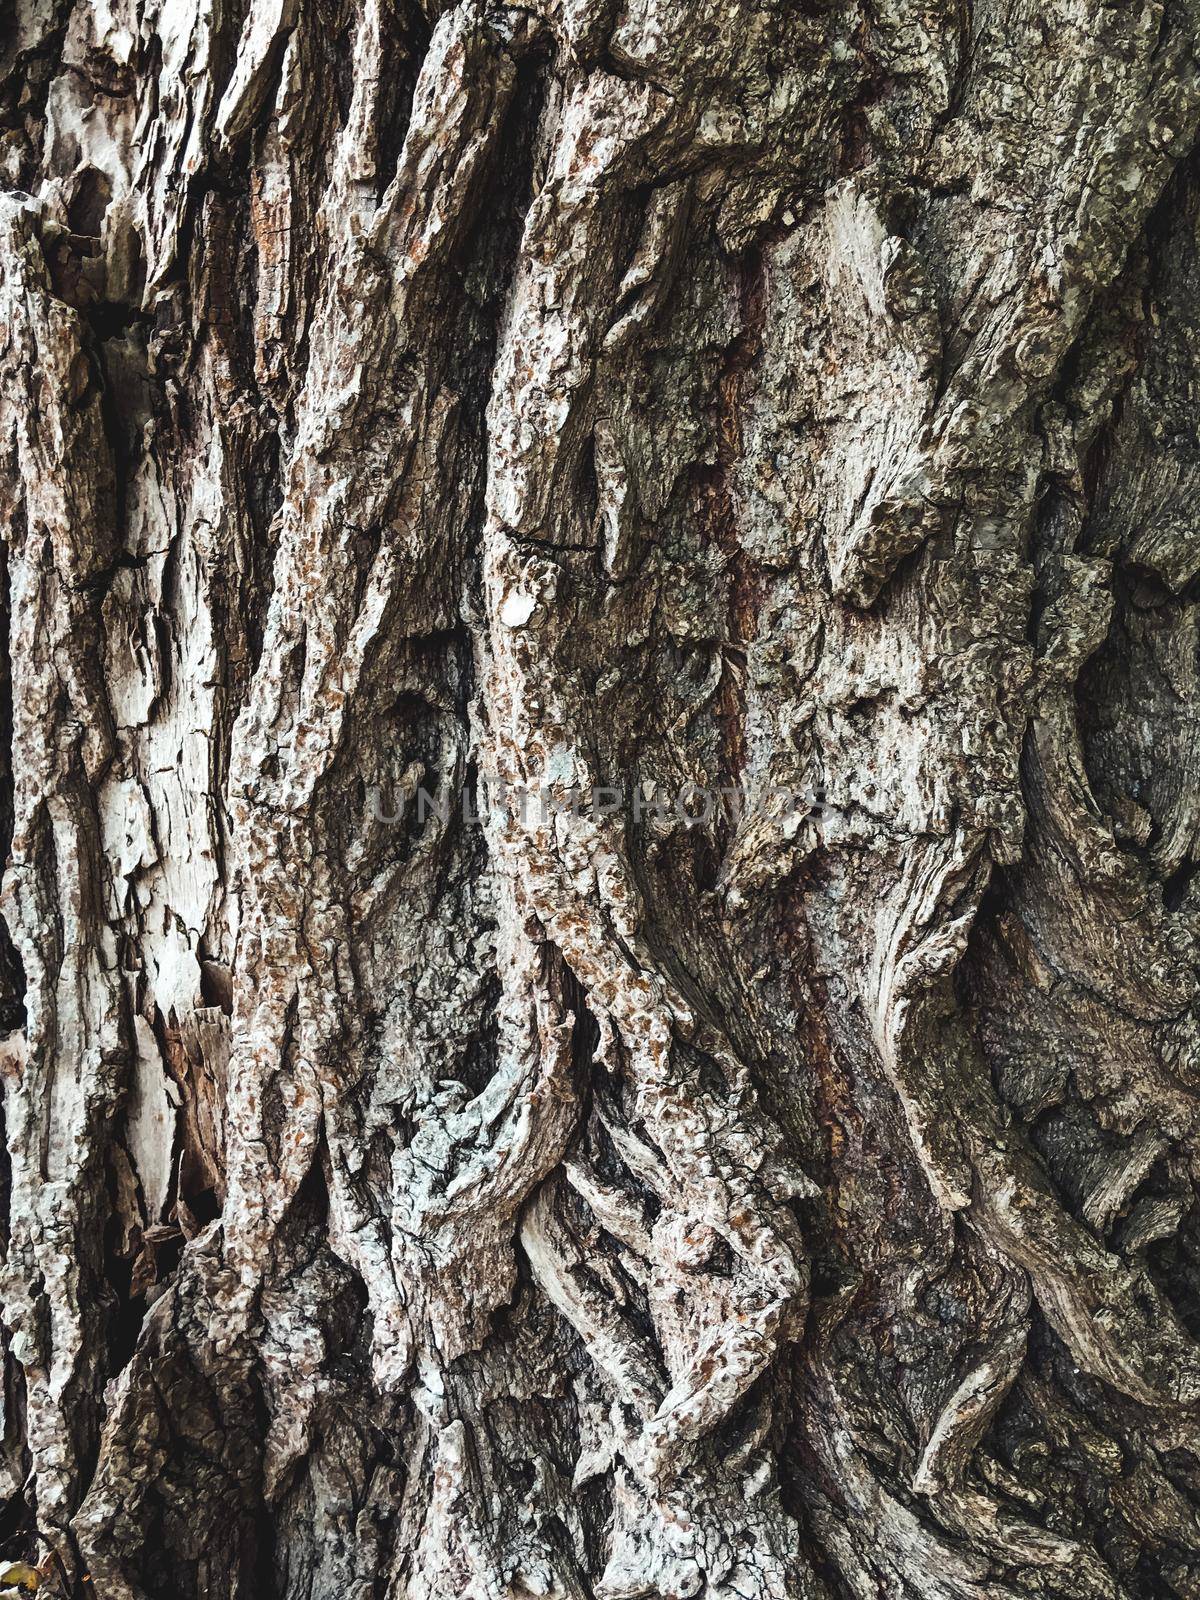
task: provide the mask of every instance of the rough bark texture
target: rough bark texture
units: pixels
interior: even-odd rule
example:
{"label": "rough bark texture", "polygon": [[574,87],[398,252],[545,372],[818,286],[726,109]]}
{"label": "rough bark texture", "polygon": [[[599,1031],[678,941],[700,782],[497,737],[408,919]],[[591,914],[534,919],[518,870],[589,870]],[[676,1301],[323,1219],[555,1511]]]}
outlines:
{"label": "rough bark texture", "polygon": [[[16,0],[0,35],[0,504],[4,527],[0,998],[4,1130],[0,1554],[40,1565],[42,1590],[114,1600],[675,1600],[1126,1600],[1200,1597],[1200,1062],[1200,0],[530,0]],[[692,786],[823,796],[789,817],[728,801],[693,818],[632,803]],[[496,785],[626,787],[613,814],[480,805]],[[400,805],[422,785],[448,800],[441,814]]]}

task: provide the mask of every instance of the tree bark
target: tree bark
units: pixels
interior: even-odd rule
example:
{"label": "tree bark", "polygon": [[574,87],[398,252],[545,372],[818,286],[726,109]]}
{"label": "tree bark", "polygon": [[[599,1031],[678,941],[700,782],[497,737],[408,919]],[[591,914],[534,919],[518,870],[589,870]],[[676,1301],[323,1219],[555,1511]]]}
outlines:
{"label": "tree bark", "polygon": [[0,36],[0,695],[0,1077],[3,1081],[1,1494],[0,1586],[109,1600],[978,1600],[1200,1598],[1200,168],[1200,0],[868,0],[563,0],[562,5],[376,0],[17,0]]}

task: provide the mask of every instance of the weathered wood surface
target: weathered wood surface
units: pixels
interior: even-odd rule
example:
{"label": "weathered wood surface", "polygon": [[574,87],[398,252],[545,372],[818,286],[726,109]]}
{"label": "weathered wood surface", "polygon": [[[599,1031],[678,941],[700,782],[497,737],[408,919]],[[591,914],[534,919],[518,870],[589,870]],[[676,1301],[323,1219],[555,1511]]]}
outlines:
{"label": "weathered wood surface", "polygon": [[[126,1600],[974,1600],[1200,1598],[1200,347],[1200,0],[562,1],[16,0],[0,33],[0,489],[4,550],[0,1055],[5,1141],[0,1555],[40,1562],[45,1591]],[[482,807],[497,786],[622,789],[615,809]],[[735,788],[694,824],[654,800]],[[780,788],[822,797],[787,817],[754,804]],[[388,821],[422,785],[449,803]]]}

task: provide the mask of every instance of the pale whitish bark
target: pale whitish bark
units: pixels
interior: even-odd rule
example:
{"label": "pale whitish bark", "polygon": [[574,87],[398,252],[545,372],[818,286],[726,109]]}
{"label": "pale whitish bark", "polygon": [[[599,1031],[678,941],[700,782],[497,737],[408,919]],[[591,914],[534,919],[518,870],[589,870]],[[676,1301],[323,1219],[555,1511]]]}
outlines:
{"label": "pale whitish bark", "polygon": [[[17,0],[0,42],[0,502],[5,517],[3,1079],[6,1146],[1,1554],[41,1562],[46,1589],[127,1600],[706,1596],[721,1600],[1200,1596],[1200,948],[1200,587],[1200,193],[1196,1],[755,5],[583,0],[543,8],[357,0]],[[720,811],[701,826],[620,814],[463,818],[482,782],[821,789],[826,803],[798,824]],[[422,783],[454,797],[450,813],[388,825],[370,814]]]}

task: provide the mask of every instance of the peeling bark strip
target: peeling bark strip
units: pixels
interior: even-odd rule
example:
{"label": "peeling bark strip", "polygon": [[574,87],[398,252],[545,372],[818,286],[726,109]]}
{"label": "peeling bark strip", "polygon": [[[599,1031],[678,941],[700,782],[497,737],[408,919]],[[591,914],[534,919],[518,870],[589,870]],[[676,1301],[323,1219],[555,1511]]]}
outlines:
{"label": "peeling bark strip", "polygon": [[[5,1160],[0,1171],[0,1589],[107,1600],[1019,1600],[1200,1600],[1200,0],[762,4],[675,0],[521,6],[379,0],[18,0],[0,25],[0,844],[0,1052]],[[497,789],[548,803],[488,806]]]}

